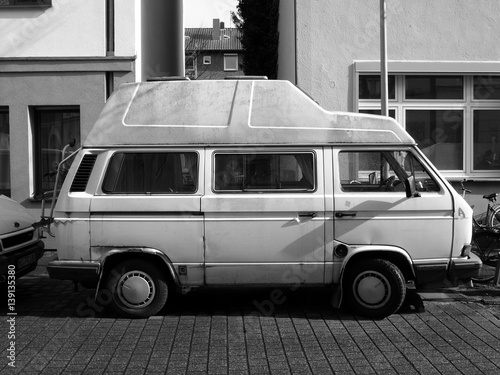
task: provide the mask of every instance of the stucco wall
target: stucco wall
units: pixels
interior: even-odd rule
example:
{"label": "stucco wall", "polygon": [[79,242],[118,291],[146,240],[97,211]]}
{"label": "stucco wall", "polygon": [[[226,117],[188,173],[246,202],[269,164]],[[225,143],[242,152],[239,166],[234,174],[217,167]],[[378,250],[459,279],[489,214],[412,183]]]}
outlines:
{"label": "stucco wall", "polygon": [[81,139],[85,138],[102,109],[104,101],[104,79],[103,74],[95,73],[67,73],[56,72],[40,74],[27,74],[21,73],[4,75],[0,75],[0,95],[3,104],[9,107],[10,129],[11,187],[11,197],[29,209],[33,216],[40,217],[40,205],[29,201],[32,191],[33,180],[32,157],[32,120],[29,109],[35,106],[68,105],[79,106],[81,119]]}
{"label": "stucco wall", "polygon": [[[332,110],[352,110],[352,65],[355,60],[380,60],[379,39],[379,1],[355,0],[295,0],[296,8],[297,84],[326,108]],[[496,46],[500,30],[500,23],[497,16],[500,12],[500,2],[488,0],[443,0],[439,1],[421,0],[414,2],[399,0],[387,1],[387,40],[388,60],[469,61],[500,61],[500,53]],[[294,57],[281,50],[280,61]]]}
{"label": "stucco wall", "polygon": [[96,56],[105,56],[106,52],[104,14],[104,1],[98,0],[75,1],[71,0],[52,0],[52,7],[46,8],[30,8],[0,9],[0,16],[0,57],[7,57]]}
{"label": "stucco wall", "polygon": [[137,37],[136,37],[138,17],[138,7],[136,7],[136,0],[115,0],[115,56],[136,56],[139,48]]}

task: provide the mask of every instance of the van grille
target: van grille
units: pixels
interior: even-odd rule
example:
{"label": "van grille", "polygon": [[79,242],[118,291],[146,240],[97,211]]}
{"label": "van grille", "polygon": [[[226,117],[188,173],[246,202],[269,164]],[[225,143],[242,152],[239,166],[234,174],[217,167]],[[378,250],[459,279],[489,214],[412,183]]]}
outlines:
{"label": "van grille", "polygon": [[10,248],[29,242],[34,238],[34,230],[28,232],[26,232],[2,239],[1,242],[2,246],[1,247],[2,249],[7,250]]}
{"label": "van grille", "polygon": [[70,192],[85,192],[87,185],[89,179],[96,160],[98,155],[92,154],[85,154],[76,173],[74,179],[70,188]]}

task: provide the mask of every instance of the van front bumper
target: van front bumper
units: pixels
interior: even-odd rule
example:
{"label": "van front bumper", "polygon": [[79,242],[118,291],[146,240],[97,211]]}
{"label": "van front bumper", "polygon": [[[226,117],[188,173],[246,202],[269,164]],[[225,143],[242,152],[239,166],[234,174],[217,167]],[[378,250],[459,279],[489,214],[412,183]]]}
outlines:
{"label": "van front bumper", "polygon": [[465,280],[479,276],[482,265],[482,261],[480,259],[476,254],[471,253],[467,256],[460,257],[458,258],[452,259],[450,268],[448,276],[448,279],[452,281],[459,280]]}
{"label": "van front bumper", "polygon": [[467,280],[479,275],[482,265],[481,261],[475,254],[471,253],[468,255],[452,259],[449,263],[434,263],[415,265],[414,267],[417,281],[419,285],[439,283],[455,283],[460,280]]}
{"label": "van front bumper", "polygon": [[99,278],[100,264],[99,262],[82,261],[71,261],[57,260],[48,263],[47,268],[50,279],[70,280],[85,283],[92,283],[97,282]]}

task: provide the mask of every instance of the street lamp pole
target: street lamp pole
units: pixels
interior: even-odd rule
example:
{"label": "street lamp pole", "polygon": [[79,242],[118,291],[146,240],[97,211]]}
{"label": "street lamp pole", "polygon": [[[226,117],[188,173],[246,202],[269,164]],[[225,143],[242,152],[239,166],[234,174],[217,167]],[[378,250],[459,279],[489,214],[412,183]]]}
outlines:
{"label": "street lamp pole", "polygon": [[388,115],[388,86],[387,63],[387,52],[386,21],[386,0],[380,0],[380,55],[381,77],[381,113],[384,117]]}

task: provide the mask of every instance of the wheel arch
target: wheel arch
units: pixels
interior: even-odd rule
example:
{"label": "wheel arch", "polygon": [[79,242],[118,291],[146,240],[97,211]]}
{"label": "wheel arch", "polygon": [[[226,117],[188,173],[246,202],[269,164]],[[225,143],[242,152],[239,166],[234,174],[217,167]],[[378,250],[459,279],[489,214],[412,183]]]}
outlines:
{"label": "wheel arch", "polygon": [[349,269],[361,261],[372,259],[383,259],[392,263],[400,269],[406,281],[416,279],[416,277],[411,258],[406,251],[400,248],[387,246],[380,247],[378,246],[364,246],[353,249],[355,250],[344,260],[341,271],[339,285],[335,292],[336,294],[333,299],[335,307],[342,307],[345,276]]}
{"label": "wheel arch", "polygon": [[156,249],[150,248],[121,248],[110,250],[101,261],[98,284],[96,290],[96,296],[97,296],[109,274],[113,268],[115,266],[122,261],[130,259],[139,259],[147,261],[159,268],[159,270],[167,276],[168,281],[176,286],[180,286],[180,283],[174,267],[170,259],[162,252]]}

